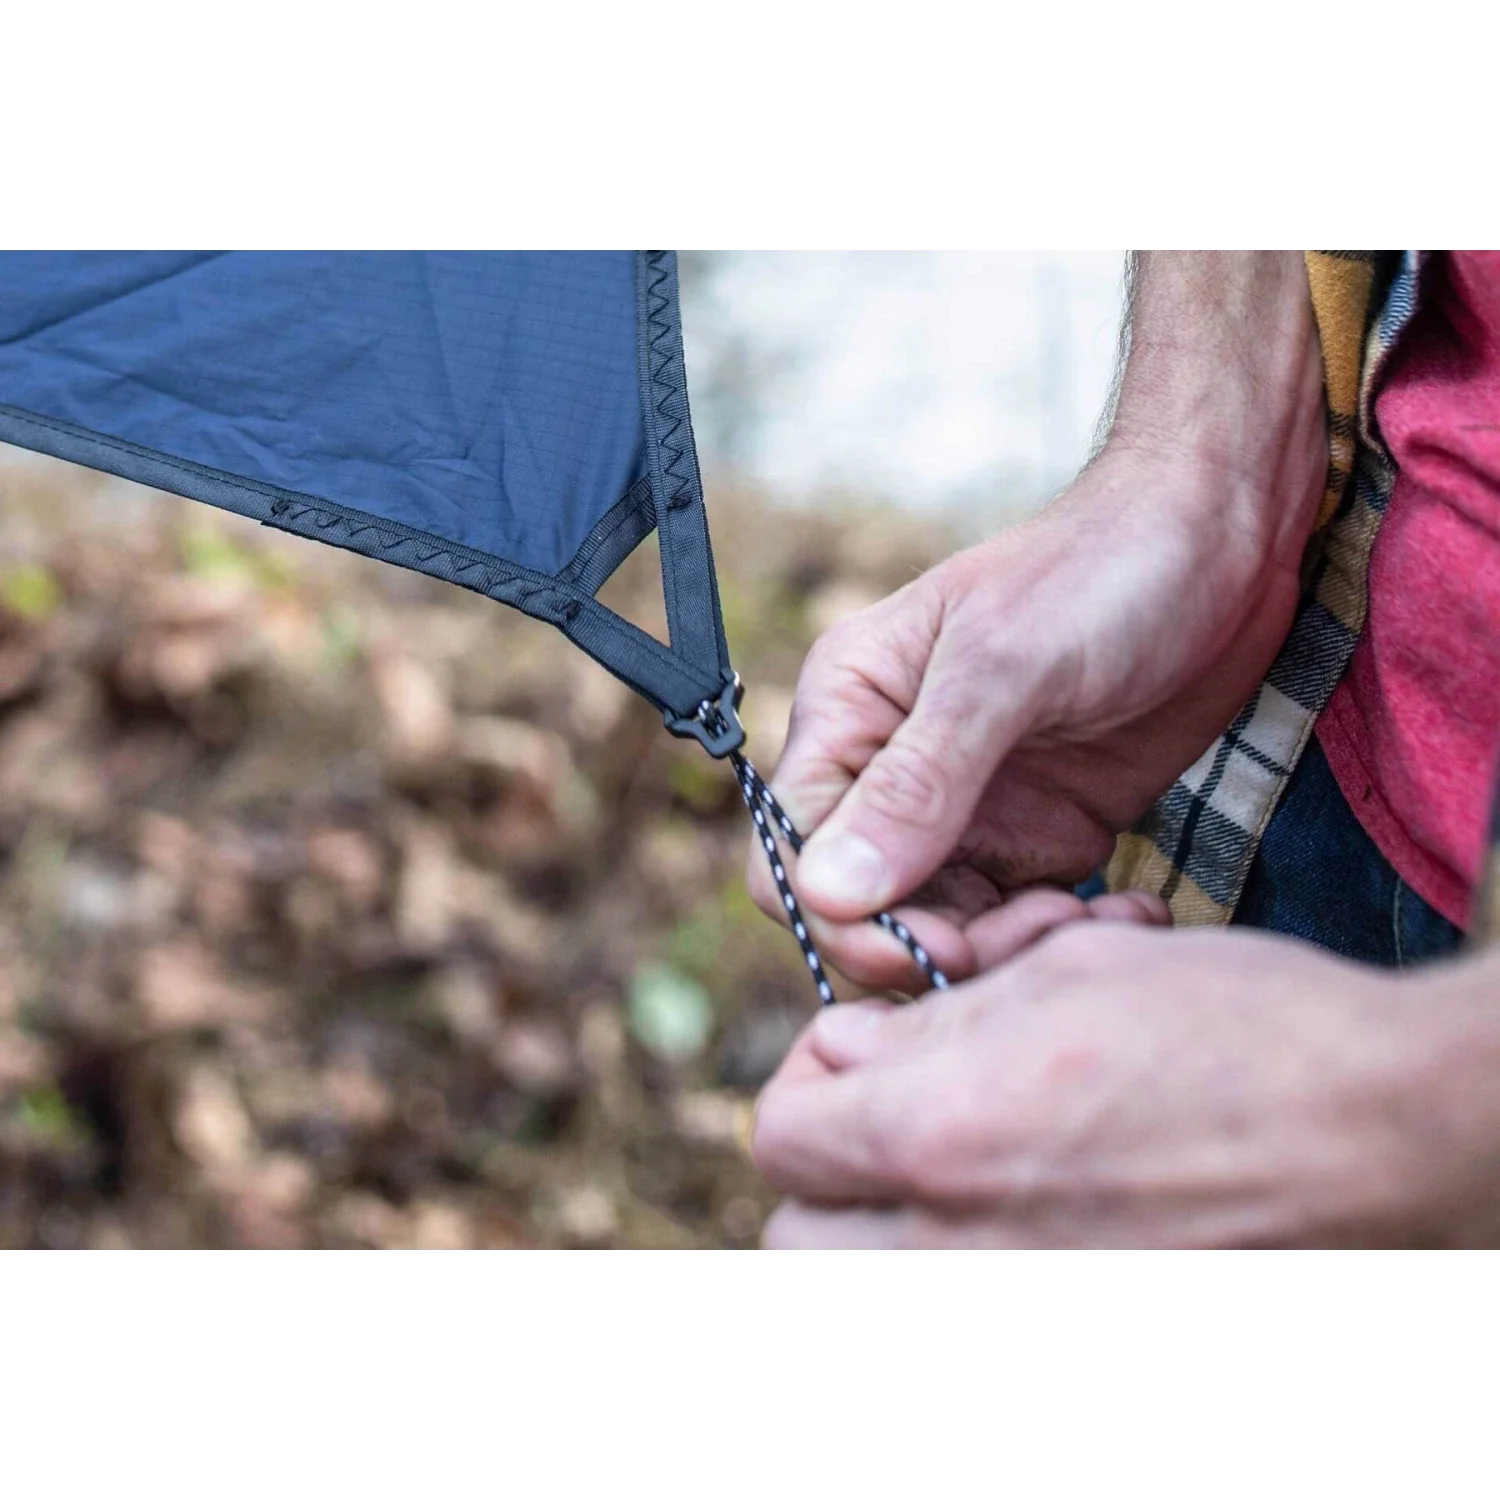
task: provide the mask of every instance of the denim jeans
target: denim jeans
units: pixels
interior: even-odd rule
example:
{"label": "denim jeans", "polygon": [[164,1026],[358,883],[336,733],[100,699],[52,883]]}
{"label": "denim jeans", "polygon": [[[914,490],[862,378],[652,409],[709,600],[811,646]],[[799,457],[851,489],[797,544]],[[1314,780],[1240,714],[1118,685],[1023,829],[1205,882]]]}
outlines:
{"label": "denim jeans", "polygon": [[[1351,812],[1315,739],[1307,748],[1262,839],[1234,918],[1234,923],[1292,936],[1353,959],[1399,969],[1453,951],[1463,941],[1463,933],[1409,888],[1382,855]],[[1080,889],[1080,894],[1097,894],[1104,886],[1097,876]]]}

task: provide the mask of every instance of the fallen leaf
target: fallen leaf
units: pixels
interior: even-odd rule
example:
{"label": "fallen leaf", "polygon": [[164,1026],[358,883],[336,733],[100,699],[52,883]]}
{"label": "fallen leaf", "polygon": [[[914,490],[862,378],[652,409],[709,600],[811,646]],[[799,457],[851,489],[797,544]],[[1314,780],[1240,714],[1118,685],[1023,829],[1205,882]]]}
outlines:
{"label": "fallen leaf", "polygon": [[149,947],[139,955],[135,976],[135,996],[148,1025],[157,1030],[220,1026],[264,1020],[271,1008],[271,996],[258,986],[227,976],[213,956],[201,945],[191,940]]}
{"label": "fallen leaf", "polygon": [[559,735],[514,718],[499,716],[476,716],[461,720],[457,728],[456,749],[462,763],[489,771],[506,780],[518,780],[545,799],[552,796],[560,784],[573,774],[572,754],[567,742]]}
{"label": "fallen leaf", "polygon": [[562,1237],[573,1244],[584,1247],[604,1245],[610,1241],[618,1229],[619,1219],[618,1211],[609,1196],[596,1186],[585,1185],[566,1189],[559,1196],[555,1212],[557,1227]]}
{"label": "fallen leaf", "polygon": [[452,839],[441,825],[415,816],[407,821],[401,836],[403,858],[394,912],[396,932],[404,948],[412,954],[432,954],[446,945],[459,914],[459,870]]}
{"label": "fallen leaf", "polygon": [[653,1055],[669,1063],[683,1063],[699,1055],[709,1039],[714,1021],[712,1000],[702,986],[684,974],[661,965],[646,965],[637,970],[631,981],[627,1013],[630,1032],[637,1042]]}
{"label": "fallen leaf", "polygon": [[337,887],[348,909],[356,913],[368,910],[377,902],[383,890],[385,878],[385,862],[379,846],[370,836],[353,829],[326,828],[315,831],[308,839],[307,856],[310,869]]}
{"label": "fallen leaf", "polygon": [[225,1071],[202,1063],[186,1074],[174,1119],[174,1137],[187,1155],[211,1174],[228,1174],[247,1165],[255,1153],[255,1133],[233,1081]]}
{"label": "fallen leaf", "polygon": [[373,654],[369,672],[382,717],[384,747],[394,766],[405,773],[431,771],[434,762],[446,756],[455,729],[446,691],[432,670],[410,657],[386,649]]}
{"label": "fallen leaf", "polygon": [[491,980],[481,968],[471,962],[446,965],[431,979],[428,992],[431,1000],[457,1040],[473,1046],[488,1045],[498,1036],[500,1024],[500,999]]}
{"label": "fallen leaf", "polygon": [[678,1131],[684,1138],[700,1144],[716,1147],[735,1147],[746,1131],[747,1121],[754,1111],[751,1103],[742,1097],[708,1091],[684,1093],[674,1101],[673,1120]]}
{"label": "fallen leaf", "polygon": [[491,1050],[491,1057],[500,1075],[523,1092],[542,1097],[550,1097],[568,1092],[575,1079],[575,1059],[566,1032],[556,1022],[519,1018],[506,1022]]}

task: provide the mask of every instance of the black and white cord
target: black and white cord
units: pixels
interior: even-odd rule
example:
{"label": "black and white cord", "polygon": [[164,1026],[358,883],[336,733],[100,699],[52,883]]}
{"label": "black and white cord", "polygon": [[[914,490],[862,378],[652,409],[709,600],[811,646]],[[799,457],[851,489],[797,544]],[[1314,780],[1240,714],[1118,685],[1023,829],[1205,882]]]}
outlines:
{"label": "black and white cord", "polygon": [[[822,1005],[834,1004],[835,996],[791,885],[775,838],[778,832],[795,853],[801,853],[804,840],[759,773],[744,755],[736,750],[729,755],[747,807],[754,821],[756,835],[767,857],[775,885],[816,986]],[[948,980],[907,926],[885,911],[870,918],[904,945],[934,990],[947,989]]]}

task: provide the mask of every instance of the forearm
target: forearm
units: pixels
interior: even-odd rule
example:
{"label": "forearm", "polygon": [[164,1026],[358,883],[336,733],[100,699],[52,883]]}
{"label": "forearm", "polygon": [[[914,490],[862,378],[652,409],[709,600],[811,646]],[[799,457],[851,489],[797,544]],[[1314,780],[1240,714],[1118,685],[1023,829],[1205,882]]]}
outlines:
{"label": "forearm", "polygon": [[1205,518],[1220,527],[1230,523],[1281,564],[1294,567],[1315,517],[1326,461],[1320,354],[1303,256],[1300,252],[1153,253],[1137,256],[1133,262],[1121,381],[1101,461],[1128,457],[1197,468],[1205,475],[1203,485],[1173,492],[1189,503],[1199,498]]}

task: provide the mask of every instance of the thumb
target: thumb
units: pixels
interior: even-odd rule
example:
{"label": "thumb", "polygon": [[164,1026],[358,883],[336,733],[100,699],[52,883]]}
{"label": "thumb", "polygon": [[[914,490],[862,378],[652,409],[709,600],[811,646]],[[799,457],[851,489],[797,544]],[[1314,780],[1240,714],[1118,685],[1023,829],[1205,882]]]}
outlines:
{"label": "thumb", "polygon": [[909,714],[864,767],[823,824],[812,835],[798,861],[799,888],[807,907],[825,918],[846,921],[867,916],[910,893],[937,870],[961,840],[992,775],[1021,732],[1020,714],[998,703],[994,685],[972,670],[949,670],[930,671]]}

